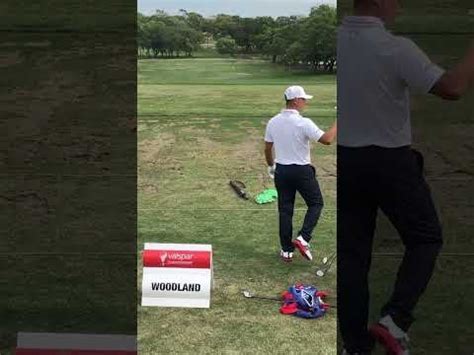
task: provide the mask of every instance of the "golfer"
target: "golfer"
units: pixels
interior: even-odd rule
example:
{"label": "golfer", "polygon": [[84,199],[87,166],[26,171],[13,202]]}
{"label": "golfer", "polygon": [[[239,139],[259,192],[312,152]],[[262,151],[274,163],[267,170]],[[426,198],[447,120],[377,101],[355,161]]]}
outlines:
{"label": "golfer", "polygon": [[[326,132],[322,131],[313,121],[304,117],[300,113],[305,107],[307,103],[313,96],[307,95],[301,86],[290,86],[284,93],[286,108],[268,122],[265,135],[265,156],[270,176],[275,179],[275,184],[278,194],[279,224],[279,232],[281,247],[280,255],[283,261],[292,262],[294,248],[297,248],[305,259],[312,260],[312,255],[309,248],[309,243],[323,207],[323,199],[317,179],[315,167],[311,165],[310,152],[310,141],[317,141],[326,145],[331,144],[336,137],[336,123]],[[294,209],[295,195],[298,190],[308,207],[304,220],[303,225],[297,234],[297,238],[293,241],[293,231],[292,220]],[[275,148],[275,158],[274,160],[272,148]]]}
{"label": "golfer", "polygon": [[[337,187],[338,223],[338,316],[345,354],[370,354],[375,339],[382,343],[390,354],[408,354],[408,330],[413,321],[413,311],[418,300],[429,283],[442,242],[441,228],[428,186],[422,172],[422,155],[411,149],[411,133],[409,92],[431,93],[445,99],[458,99],[471,86],[474,75],[474,46],[454,69],[446,72],[435,64],[409,39],[392,35],[385,28],[385,24],[394,21],[398,7],[398,0],[354,0],[355,16],[345,18],[338,32],[338,183]],[[379,207],[398,231],[405,248],[405,253],[398,271],[392,295],[382,309],[380,321],[368,329],[369,292],[368,277],[377,212]]]}

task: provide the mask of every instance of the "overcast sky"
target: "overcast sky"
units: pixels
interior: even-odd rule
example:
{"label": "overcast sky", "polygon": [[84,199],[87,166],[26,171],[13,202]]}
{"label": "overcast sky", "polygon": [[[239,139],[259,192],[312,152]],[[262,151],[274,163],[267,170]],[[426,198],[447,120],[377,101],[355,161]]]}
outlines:
{"label": "overcast sky", "polygon": [[275,17],[279,16],[300,15],[307,15],[312,7],[322,4],[328,4],[335,7],[337,0],[138,0],[138,11],[144,14],[149,15],[153,13],[158,9],[163,10],[170,14],[177,14],[179,9],[183,9],[199,13],[207,17],[221,13],[237,15],[244,17],[269,16]]}

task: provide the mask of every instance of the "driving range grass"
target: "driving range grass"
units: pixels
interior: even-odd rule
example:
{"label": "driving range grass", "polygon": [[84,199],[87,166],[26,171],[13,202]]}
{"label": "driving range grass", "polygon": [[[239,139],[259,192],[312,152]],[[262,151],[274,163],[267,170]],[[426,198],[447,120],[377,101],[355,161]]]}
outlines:
{"label": "driving range grass", "polygon": [[[243,180],[250,194],[254,195],[274,183],[266,176],[266,166],[263,154],[263,137],[266,121],[282,109],[284,88],[293,84],[303,85],[315,98],[305,114],[326,130],[335,118],[335,76],[292,72],[264,61],[215,58],[202,59],[146,60],[139,62],[138,111],[139,164],[138,179],[139,232],[138,250],[142,250],[144,242],[208,243],[214,246],[214,285],[210,309],[178,309],[138,307],[139,327],[139,351],[144,354],[169,353],[251,353],[262,354],[291,353],[334,354],[336,343],[336,312],[333,308],[323,319],[305,320],[279,314],[279,302],[244,299],[241,289],[249,289],[264,295],[277,296],[295,281],[313,284],[336,295],[336,266],[323,278],[315,277],[316,263],[335,249],[335,146],[313,145],[312,154],[325,200],[325,208],[315,233],[313,246],[315,261],[310,264],[297,255],[292,265],[284,264],[278,258],[279,247],[276,203],[261,206],[238,198],[228,185],[230,179]],[[303,200],[298,196],[295,214],[295,230],[301,224],[305,209]],[[141,289],[141,259],[138,259],[138,289]]]}

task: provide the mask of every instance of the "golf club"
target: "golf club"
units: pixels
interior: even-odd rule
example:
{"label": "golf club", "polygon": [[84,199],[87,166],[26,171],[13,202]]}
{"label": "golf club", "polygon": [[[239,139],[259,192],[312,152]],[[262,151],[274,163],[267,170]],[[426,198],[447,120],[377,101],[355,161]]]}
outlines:
{"label": "golf club", "polygon": [[[246,299],[247,298],[260,299],[264,300],[277,301],[281,302],[282,300],[282,298],[273,297],[263,296],[259,296],[247,290],[243,290],[242,293]],[[326,299],[336,301],[337,299],[336,297],[326,296]],[[337,309],[337,306],[334,305],[330,305],[330,308],[335,309]],[[320,297],[320,302],[326,303],[323,301]]]}
{"label": "golf club", "polygon": [[322,260],[322,265],[326,265],[330,259],[331,259],[337,254],[334,252],[328,257],[324,257]]}
{"label": "golf club", "polygon": [[337,256],[335,252],[328,257],[324,257],[323,260],[322,265],[319,266],[316,272],[316,275],[319,277],[324,277],[331,267],[333,263]]}
{"label": "golf club", "polygon": [[273,297],[263,296],[259,296],[247,290],[243,290],[242,292],[245,298],[250,298],[266,300],[278,301],[281,302],[282,300],[282,298]]}

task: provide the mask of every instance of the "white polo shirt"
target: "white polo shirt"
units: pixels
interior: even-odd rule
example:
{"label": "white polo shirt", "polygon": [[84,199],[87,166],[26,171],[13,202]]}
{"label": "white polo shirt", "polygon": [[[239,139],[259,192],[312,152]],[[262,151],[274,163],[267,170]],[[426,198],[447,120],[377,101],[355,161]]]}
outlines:
{"label": "white polo shirt", "polygon": [[313,121],[300,115],[297,110],[289,109],[285,109],[279,114],[270,119],[267,125],[265,135],[265,142],[273,142],[275,151],[275,162],[284,165],[306,165],[311,163],[310,154],[310,140],[318,141],[324,133]]}
{"label": "white polo shirt", "polygon": [[337,79],[338,83],[338,144],[343,146],[358,147],[373,145],[385,147],[399,147],[411,144],[411,132],[409,90],[420,93],[428,93],[442,75],[444,71],[433,63],[411,40],[393,35],[386,30],[383,23],[380,19],[373,17],[350,16],[345,18],[339,28],[337,41],[338,51],[337,61],[338,69]]}

